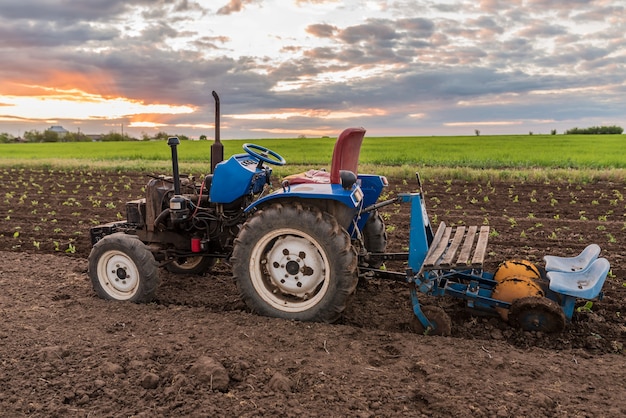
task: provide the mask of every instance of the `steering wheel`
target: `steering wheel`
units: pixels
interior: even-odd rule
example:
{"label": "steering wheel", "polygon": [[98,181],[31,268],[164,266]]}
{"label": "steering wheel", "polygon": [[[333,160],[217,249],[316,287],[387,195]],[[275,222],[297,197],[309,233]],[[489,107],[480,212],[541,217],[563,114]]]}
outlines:
{"label": "steering wheel", "polygon": [[[251,156],[261,161],[278,166],[282,166],[286,164],[286,160],[282,156],[275,152],[265,147],[259,145],[248,143],[243,144],[243,149]],[[260,151],[262,153],[255,152],[254,150]]]}

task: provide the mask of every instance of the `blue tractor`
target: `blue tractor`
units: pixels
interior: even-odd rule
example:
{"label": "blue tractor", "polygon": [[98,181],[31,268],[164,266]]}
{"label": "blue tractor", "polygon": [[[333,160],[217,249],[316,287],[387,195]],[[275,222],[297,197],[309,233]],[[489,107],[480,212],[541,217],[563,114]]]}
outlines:
{"label": "blue tractor", "polygon": [[244,144],[244,152],[222,161],[219,139],[219,99],[216,93],[216,143],[211,148],[212,173],[199,180],[179,175],[177,146],[181,143],[174,137],[168,140],[172,156],[173,176],[153,176],[146,186],[146,197],[126,203],[126,220],[91,227],[92,249],[89,258],[89,275],[96,293],[103,299],[148,302],[154,298],[159,282],[159,268],[163,267],[173,273],[201,274],[209,270],[219,258],[229,259],[240,294],[250,309],[259,314],[298,320],[333,322],[341,315],[358,282],[358,263],[375,269],[382,264],[382,259],[367,256],[368,253],[384,253],[386,246],[385,224],[374,206],[387,182],[383,176],[357,174],[358,157],[365,130],[361,128],[345,129],[336,142],[330,171],[314,170],[285,178],[277,191],[269,193],[273,165],[285,165],[285,159],[276,152],[256,144]]}
{"label": "blue tractor", "polygon": [[[169,138],[172,155],[173,176],[154,176],[147,184],[146,197],[126,203],[126,220],[97,226],[91,229],[92,250],[89,257],[89,275],[96,293],[104,299],[147,302],[153,299],[159,283],[159,267],[181,274],[201,274],[209,270],[219,258],[228,259],[242,299],[253,312],[263,315],[295,320],[333,322],[339,318],[360,277],[387,279],[408,283],[413,307],[412,327],[418,332],[446,335],[451,331],[451,319],[441,308],[431,305],[422,306],[422,295],[462,298],[470,309],[501,317],[526,331],[559,332],[572,319],[576,301],[601,298],[603,284],[610,270],[610,262],[599,256],[600,248],[593,243],[576,257],[545,256],[545,266],[541,267],[524,260],[511,260],[501,264],[494,273],[483,270],[483,266],[489,234],[489,226],[448,226],[442,221],[434,233],[427,212],[419,174],[417,178],[418,191],[378,202],[387,181],[385,177],[358,173],[357,166],[365,129],[351,127],[340,134],[334,148],[330,171],[313,170],[285,177],[276,191],[270,192],[272,165],[285,165],[285,159],[276,152],[256,144],[244,144],[243,152],[224,160],[219,135],[219,99],[216,93],[216,142],[211,148],[211,172],[199,181],[178,174],[177,138]],[[390,204],[410,204],[411,224],[407,253],[387,253],[385,225],[377,210]],[[393,260],[404,262],[404,272],[395,272],[381,267],[384,262]]]}

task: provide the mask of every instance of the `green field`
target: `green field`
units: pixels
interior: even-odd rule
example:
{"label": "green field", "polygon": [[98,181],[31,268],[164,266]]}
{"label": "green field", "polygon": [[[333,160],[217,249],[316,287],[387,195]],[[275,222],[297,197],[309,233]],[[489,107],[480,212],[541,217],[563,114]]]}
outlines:
{"label": "green field", "polygon": [[[360,162],[361,171],[374,172],[391,176],[410,177],[416,170],[427,174],[451,177],[544,178],[579,177],[586,181],[598,178],[624,179],[626,168],[625,135],[518,135],[513,136],[419,137],[393,137],[365,138],[361,151]],[[148,142],[50,143],[0,144],[0,167],[92,168],[131,171],[149,171],[170,172],[170,149],[165,142]],[[242,152],[242,143],[252,142],[265,146],[283,155],[288,162],[287,166],[275,170],[280,176],[306,168],[329,167],[335,138],[313,139],[287,139],[231,140],[223,141],[225,157]],[[183,141],[178,148],[181,170],[198,174],[208,171],[211,141]]]}

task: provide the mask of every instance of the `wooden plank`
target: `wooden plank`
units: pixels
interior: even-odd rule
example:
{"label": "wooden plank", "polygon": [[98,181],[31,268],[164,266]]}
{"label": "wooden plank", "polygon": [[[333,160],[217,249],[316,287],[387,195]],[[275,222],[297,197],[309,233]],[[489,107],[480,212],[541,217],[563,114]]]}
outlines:
{"label": "wooden plank", "polygon": [[445,222],[441,222],[433,238],[433,240],[430,246],[432,249],[432,247],[437,245],[437,244],[441,239],[445,231],[447,226],[446,226]]}
{"label": "wooden plank", "polygon": [[437,232],[436,237],[440,237],[437,242],[434,238],[431,247],[427,254],[426,258],[424,262],[424,266],[434,266],[447,248],[449,239],[451,232],[452,228],[443,226],[444,229],[442,235],[439,234],[439,229],[443,228],[440,226]]}
{"label": "wooden plank", "polygon": [[470,226],[466,235],[465,240],[458,258],[456,262],[457,265],[468,265],[468,263],[473,245],[475,236],[478,229],[478,226]]}
{"label": "wooden plank", "polygon": [[472,266],[479,266],[483,264],[489,235],[489,226],[482,226],[480,230],[478,241],[476,245],[476,249],[473,256],[472,261]]}
{"label": "wooden plank", "polygon": [[445,255],[439,264],[440,266],[445,267],[452,265],[452,261],[455,256],[460,245],[463,241],[465,234],[465,226],[461,226],[457,227],[453,237],[451,243],[446,252]]}
{"label": "wooden plank", "polygon": [[442,222],[439,226],[422,266],[422,271],[473,267],[482,267],[483,262],[485,257],[489,234],[489,226],[484,226],[480,227],[476,226],[470,226],[448,227]]}

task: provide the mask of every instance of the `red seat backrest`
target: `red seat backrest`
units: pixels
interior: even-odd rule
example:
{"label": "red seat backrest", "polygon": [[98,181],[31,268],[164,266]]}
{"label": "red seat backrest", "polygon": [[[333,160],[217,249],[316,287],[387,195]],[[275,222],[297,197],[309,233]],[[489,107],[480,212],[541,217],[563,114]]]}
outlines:
{"label": "red seat backrest", "polygon": [[362,128],[347,128],[342,132],[338,138],[334,148],[331,166],[330,181],[333,184],[340,184],[340,170],[347,170],[351,171],[356,175],[358,174],[357,170],[360,151],[361,146],[366,130]]}

